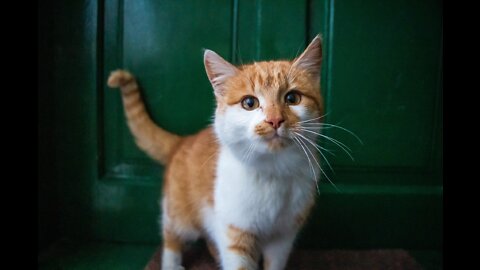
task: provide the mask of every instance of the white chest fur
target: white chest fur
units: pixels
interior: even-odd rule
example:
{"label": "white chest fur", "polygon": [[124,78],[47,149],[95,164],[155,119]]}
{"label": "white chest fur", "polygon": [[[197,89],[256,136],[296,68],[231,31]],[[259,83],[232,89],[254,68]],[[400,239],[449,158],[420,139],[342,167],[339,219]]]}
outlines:
{"label": "white chest fur", "polygon": [[283,164],[271,164],[264,159],[259,167],[246,165],[237,159],[228,147],[222,147],[220,153],[217,169],[217,176],[214,195],[215,205],[215,216],[224,224],[231,224],[262,236],[294,230],[296,218],[313,199],[315,187],[308,163],[303,156],[295,151],[278,156],[270,161]]}

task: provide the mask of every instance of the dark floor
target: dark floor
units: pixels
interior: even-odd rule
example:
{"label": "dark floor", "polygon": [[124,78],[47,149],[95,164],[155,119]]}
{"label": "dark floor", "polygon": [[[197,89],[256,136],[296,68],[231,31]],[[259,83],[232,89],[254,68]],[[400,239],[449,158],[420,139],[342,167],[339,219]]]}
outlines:
{"label": "dark floor", "polygon": [[[442,269],[442,255],[440,251],[422,250],[382,249],[384,250],[317,250],[313,251],[299,250],[295,251],[290,258],[288,269],[309,270],[319,269],[326,270],[362,270],[389,269],[393,270],[400,269],[418,269],[433,270]],[[99,243],[101,242],[78,244],[67,241],[63,241],[53,246],[46,252],[41,253],[38,258],[39,269],[131,269],[158,269],[159,252],[156,246],[150,245],[140,245],[113,243]],[[191,248],[184,257],[185,265],[187,270],[216,269],[213,261],[204,249],[198,248]]]}

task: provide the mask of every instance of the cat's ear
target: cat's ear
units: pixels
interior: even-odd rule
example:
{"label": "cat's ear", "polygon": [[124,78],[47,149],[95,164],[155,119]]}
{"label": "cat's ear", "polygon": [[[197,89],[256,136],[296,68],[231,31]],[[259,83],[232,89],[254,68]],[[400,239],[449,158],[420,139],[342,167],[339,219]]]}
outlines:
{"label": "cat's ear", "polygon": [[224,86],[227,80],[232,77],[236,75],[239,70],[235,66],[231,64],[213,51],[207,49],[204,53],[204,63],[207,75],[214,89],[215,95],[220,96],[225,95],[225,90]]}
{"label": "cat's ear", "polygon": [[302,54],[297,58],[293,60],[293,65],[297,68],[305,70],[315,78],[320,78],[320,71],[322,60],[322,39],[320,35],[317,35],[311,42]]}

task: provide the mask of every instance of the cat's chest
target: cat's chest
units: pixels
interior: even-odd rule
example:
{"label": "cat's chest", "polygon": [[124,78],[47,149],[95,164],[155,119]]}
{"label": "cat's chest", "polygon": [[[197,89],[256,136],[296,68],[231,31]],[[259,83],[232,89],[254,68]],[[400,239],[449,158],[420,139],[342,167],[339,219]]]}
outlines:
{"label": "cat's chest", "polygon": [[296,218],[311,202],[313,198],[313,188],[312,179],[306,179],[309,177],[301,172],[303,164],[295,164],[299,172],[282,173],[276,174],[268,173],[259,168],[253,168],[242,163],[227,151],[221,151],[218,162],[215,189],[215,209],[219,217],[226,223],[232,223],[238,226],[252,230],[269,231],[285,231],[294,227]]}

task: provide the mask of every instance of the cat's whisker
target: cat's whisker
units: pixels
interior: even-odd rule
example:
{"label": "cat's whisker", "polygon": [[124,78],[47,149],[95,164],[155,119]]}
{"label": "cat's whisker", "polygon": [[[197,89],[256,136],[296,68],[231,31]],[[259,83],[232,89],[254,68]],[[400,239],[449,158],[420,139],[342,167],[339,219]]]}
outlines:
{"label": "cat's whisker", "polygon": [[249,158],[250,160],[251,155],[253,152],[253,148],[255,147],[255,143],[251,143],[247,149],[244,153],[242,159],[243,161],[248,162]]}
{"label": "cat's whisker", "polygon": [[319,130],[317,131],[322,130],[324,130],[334,128],[332,127],[315,126],[308,126],[298,125],[295,127],[306,129]]}
{"label": "cat's whisker", "polygon": [[251,144],[245,149],[247,150],[243,151],[242,155],[241,160],[244,161],[247,154],[251,146]]}
{"label": "cat's whisker", "polygon": [[305,149],[300,143],[299,139],[296,137],[291,137],[295,140],[294,141],[297,145],[298,146],[302,149],[306,156],[309,162],[310,168],[312,169],[312,173],[314,177],[314,178],[316,182],[316,176],[315,172],[311,163],[311,161]]}
{"label": "cat's whisker", "polygon": [[247,154],[247,158],[246,161],[248,162],[251,158],[253,156],[253,152],[254,153],[258,143],[257,142],[253,142],[255,143],[252,143],[252,146],[248,155]]}
{"label": "cat's whisker", "polygon": [[[313,174],[313,179],[315,183],[318,194],[320,195],[320,191],[318,181],[318,179],[315,173],[314,167],[310,159],[308,153],[304,150],[306,156],[309,161]],[[309,154],[312,154],[312,158],[314,158],[318,166],[318,163],[315,158],[311,152],[305,144],[305,148],[311,153]],[[302,145],[302,141],[299,139],[301,138],[297,138],[298,141],[300,146],[301,146],[303,150],[304,148]]]}
{"label": "cat's whisker", "polygon": [[325,138],[330,139],[338,143],[350,151],[351,151],[351,149],[343,143],[337,140],[327,136],[321,133],[313,131],[307,129],[299,128],[299,130],[302,130],[316,135],[321,136]]}
{"label": "cat's whisker", "polygon": [[343,143],[337,140],[320,133],[305,129],[300,129],[300,130],[314,134],[315,134],[328,140],[340,147],[352,160],[353,162],[354,160],[354,159],[350,152],[351,150],[350,148]]}
{"label": "cat's whisker", "polygon": [[335,173],[333,169],[333,168],[328,160],[322,152],[314,142],[306,137],[299,133],[295,133],[306,141],[310,143],[313,147],[315,147],[324,159],[329,167],[333,173]]}
{"label": "cat's whisker", "polygon": [[302,145],[300,141],[297,137],[293,137],[294,141],[296,141],[297,146],[299,146],[303,151],[308,160],[310,169],[312,170],[313,177],[313,181],[315,182],[317,189],[317,190],[320,195],[320,191],[319,188],[316,174],[313,166],[309,156],[305,149]]}
{"label": "cat's whisker", "polygon": [[313,122],[309,123],[311,122],[305,122],[307,123],[302,123],[303,126],[303,124],[312,125],[322,125],[325,123],[321,122]]}
{"label": "cat's whisker", "polygon": [[[322,151],[321,150],[325,151],[334,156],[336,156],[332,151],[317,144],[315,144],[315,148],[316,147],[318,151]],[[293,133],[297,134],[303,131],[303,129],[297,128],[295,129],[293,129],[292,132],[295,132]]]}
{"label": "cat's whisker", "polygon": [[[313,126],[317,125],[322,129],[333,128],[337,128],[343,130],[347,132],[353,136],[363,145],[364,145],[363,141],[354,133],[351,131],[343,127],[337,125],[326,123],[304,123],[307,125]],[[325,126],[327,127],[324,127]]]}
{"label": "cat's whisker", "polygon": [[247,162],[250,158],[253,151],[254,145],[253,143],[252,143],[249,149],[249,152],[247,153],[246,160]]}
{"label": "cat's whisker", "polygon": [[314,118],[301,121],[296,122],[298,123],[305,123],[310,122],[312,121],[321,119],[328,115],[330,113],[327,113],[319,117]]}
{"label": "cat's whisker", "polygon": [[203,168],[207,162],[217,154],[219,153],[215,152],[207,158],[202,164],[200,167],[201,168]]}
{"label": "cat's whisker", "polygon": [[[305,143],[305,142],[302,141],[301,138],[299,138],[301,143],[306,147],[308,151],[311,155],[312,157],[315,161],[318,167],[323,174],[336,190],[340,192],[340,190],[338,188],[331,180],[322,168],[317,160],[314,155]],[[304,138],[307,139],[299,134],[296,134]],[[333,170],[330,165],[329,165],[332,171],[334,171]],[[328,164],[328,161],[327,162]]]}
{"label": "cat's whisker", "polygon": [[301,126],[323,126],[323,123],[319,122],[313,122],[309,123],[301,123]]}
{"label": "cat's whisker", "polygon": [[247,155],[248,157],[248,153],[251,147],[251,143],[243,153],[242,158],[241,160],[245,162],[246,160]]}
{"label": "cat's whisker", "polygon": [[249,153],[248,153],[246,161],[248,162],[251,158],[253,155],[254,150],[255,146],[255,144],[252,144],[252,147],[250,149]]}

